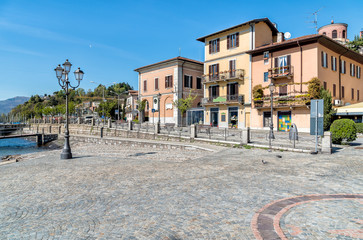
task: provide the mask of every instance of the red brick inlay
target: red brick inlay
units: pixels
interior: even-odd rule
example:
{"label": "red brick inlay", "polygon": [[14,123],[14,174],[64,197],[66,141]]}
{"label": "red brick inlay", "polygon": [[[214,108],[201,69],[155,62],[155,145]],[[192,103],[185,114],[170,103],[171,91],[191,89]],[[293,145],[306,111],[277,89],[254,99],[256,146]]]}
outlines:
{"label": "red brick inlay", "polygon": [[[252,219],[251,227],[255,236],[257,240],[272,239],[279,239],[288,240],[280,227],[280,220],[283,215],[291,208],[301,204],[314,201],[325,200],[348,199],[363,199],[363,195],[359,194],[323,194],[319,195],[306,195],[288,198],[277,200],[266,205],[262,208],[256,212]],[[298,234],[298,231],[293,232]]]}

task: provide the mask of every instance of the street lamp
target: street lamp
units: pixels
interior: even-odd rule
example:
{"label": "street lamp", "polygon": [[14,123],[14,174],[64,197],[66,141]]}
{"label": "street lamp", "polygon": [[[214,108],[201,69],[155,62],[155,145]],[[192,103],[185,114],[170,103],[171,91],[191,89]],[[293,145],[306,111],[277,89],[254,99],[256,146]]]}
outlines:
{"label": "street lamp", "polygon": [[[116,94],[118,97],[118,122],[120,119],[120,105],[119,107],[120,95],[122,95],[124,93],[128,93],[128,91],[124,91],[120,93],[119,94],[113,91],[109,91],[112,93]],[[125,102],[124,103],[125,105]]]}
{"label": "street lamp", "polygon": [[69,119],[68,114],[69,116],[68,102],[69,88],[73,89],[74,91],[80,84],[80,82],[83,78],[84,72],[79,68],[75,71],[74,72],[75,78],[78,82],[78,85],[74,87],[70,84],[68,76],[69,71],[70,72],[72,64],[67,59],[62,68],[60,64],[54,69],[56,73],[56,76],[58,80],[58,82],[62,89],[65,90],[66,98],[66,121],[65,136],[65,140],[64,147],[61,154],[61,159],[71,159],[72,155],[70,146],[69,141]]}
{"label": "street lamp", "polygon": [[159,93],[157,94],[158,102],[158,120],[159,130],[160,128],[160,107],[161,93]]}
{"label": "street lamp", "polygon": [[270,124],[269,141],[269,146],[271,150],[271,139],[275,139],[273,131],[273,93],[275,89],[275,85],[271,82],[269,85],[270,94],[271,108],[271,117]]}

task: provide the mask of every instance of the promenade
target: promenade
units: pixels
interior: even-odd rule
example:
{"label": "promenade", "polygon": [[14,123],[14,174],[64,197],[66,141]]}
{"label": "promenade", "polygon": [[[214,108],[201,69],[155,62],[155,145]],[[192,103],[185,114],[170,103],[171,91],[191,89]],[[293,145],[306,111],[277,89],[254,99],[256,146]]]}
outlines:
{"label": "promenade", "polygon": [[340,149],[333,155],[313,155],[301,153],[275,151],[271,152],[262,149],[228,148],[220,146],[198,143],[198,148],[188,147],[184,149],[172,148],[148,147],[78,143],[72,142],[73,160],[59,160],[60,150],[25,155],[23,161],[0,166],[0,239],[268,239],[362,239],[363,207],[363,176],[362,151],[363,137],[350,146]]}

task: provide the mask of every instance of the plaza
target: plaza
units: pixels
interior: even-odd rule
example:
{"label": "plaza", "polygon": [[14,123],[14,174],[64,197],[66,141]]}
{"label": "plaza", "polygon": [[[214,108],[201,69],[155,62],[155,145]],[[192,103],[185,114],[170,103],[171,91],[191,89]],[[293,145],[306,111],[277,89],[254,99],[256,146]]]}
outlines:
{"label": "plaza", "polygon": [[59,160],[59,150],[25,155],[23,161],[0,165],[0,239],[257,239],[357,239],[362,238],[363,194],[362,188],[363,172],[361,161],[363,139],[359,138],[353,145],[342,148],[332,155],[296,153],[280,151],[269,152],[263,149],[228,148],[216,145],[198,144],[189,144],[185,149],[171,148],[160,148],[158,144],[153,147],[124,147],[120,145],[88,144],[82,143],[72,144],[74,160]]}

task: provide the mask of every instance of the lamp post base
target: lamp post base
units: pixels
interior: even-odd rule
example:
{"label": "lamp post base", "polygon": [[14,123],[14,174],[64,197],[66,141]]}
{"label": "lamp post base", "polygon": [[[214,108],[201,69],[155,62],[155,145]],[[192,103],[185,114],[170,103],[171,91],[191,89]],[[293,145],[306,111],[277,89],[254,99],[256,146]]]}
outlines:
{"label": "lamp post base", "polygon": [[70,146],[69,141],[69,133],[67,129],[65,135],[65,140],[64,147],[61,154],[61,159],[72,159],[72,155]]}
{"label": "lamp post base", "polygon": [[72,153],[70,152],[62,152],[61,155],[61,159],[72,159]]}

